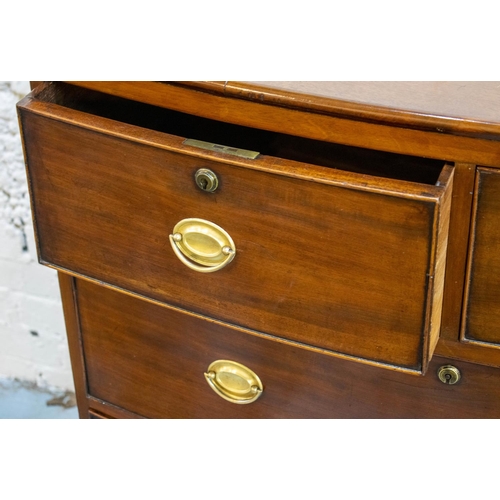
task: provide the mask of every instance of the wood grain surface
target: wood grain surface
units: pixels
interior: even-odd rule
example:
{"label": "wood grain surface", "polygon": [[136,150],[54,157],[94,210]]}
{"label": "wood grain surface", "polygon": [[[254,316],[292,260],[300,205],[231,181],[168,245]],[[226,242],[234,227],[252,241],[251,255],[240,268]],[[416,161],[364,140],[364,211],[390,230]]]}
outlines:
{"label": "wood grain surface", "polygon": [[[33,93],[18,104],[40,261],[66,272],[59,276],[80,416],[86,418],[494,418],[500,417],[499,377],[500,357],[499,275],[500,123],[497,111],[500,87],[497,82],[72,82],[32,82]],[[235,239],[238,254],[229,267],[210,277],[190,274],[173,255],[167,239],[175,222],[184,217],[203,217],[222,225]],[[202,372],[216,358],[234,359],[254,369],[264,381],[264,394],[256,403],[240,406],[223,401],[208,387]],[[185,136],[261,152],[258,161],[239,159],[182,145]],[[192,177],[199,166],[210,167],[220,176],[220,189],[212,195],[197,190]],[[450,363],[462,370],[462,380],[453,387],[437,380],[438,367]]]}
{"label": "wood grain surface", "polygon": [[[500,99],[500,82],[420,81],[407,82],[399,81],[268,81],[240,82],[163,82],[173,85],[179,85],[227,97],[242,99],[270,105],[317,112],[334,116],[437,131],[442,133],[500,139],[500,120],[497,110]],[[119,96],[123,92],[133,92],[130,82],[71,82],[79,85],[103,90]],[[155,81],[156,86],[142,86],[143,99],[161,99],[161,89]],[[136,92],[140,87],[135,84]],[[151,95],[146,97],[148,90]]]}
{"label": "wood grain surface", "polygon": [[[500,167],[500,133],[498,123],[486,124],[464,119],[449,120],[412,113],[408,115],[391,112],[391,108],[385,108],[379,111],[363,104],[353,104],[343,101],[320,103],[313,99],[301,99],[297,110],[290,103],[298,103],[294,96],[286,99],[285,105],[273,98],[268,100],[259,98],[265,88],[257,87],[245,92],[246,85],[236,87],[236,92],[225,96],[221,85],[217,85],[218,92],[213,93],[213,84],[207,92],[206,85],[181,85],[176,82],[165,83],[153,82],[99,82],[79,81],[74,83],[80,87],[101,91],[109,96],[115,96],[230,123],[320,140],[384,151],[421,156],[456,162],[465,162]],[[491,100],[490,105],[496,107],[498,102]]]}
{"label": "wood grain surface", "polygon": [[[439,336],[452,174],[452,169],[432,161],[412,159],[341,149],[335,148],[341,170],[263,155],[257,160],[236,160],[226,155],[185,148],[180,138],[99,117],[85,115],[54,104],[39,103],[43,113],[27,111],[22,117],[41,260],[56,267],[195,312],[267,334],[371,362],[381,363],[424,373]],[[226,229],[236,242],[237,256],[227,269],[209,275],[196,273],[182,265],[170,248],[168,236],[178,221],[193,217],[207,219]],[[193,175],[199,167],[211,168],[220,176],[221,187],[211,196],[194,185]],[[310,158],[285,136],[272,137],[272,151],[306,160]],[[426,184],[356,173],[388,171],[392,177],[419,178]],[[324,145],[318,144],[319,153],[311,153],[315,163],[324,158],[333,167],[337,157],[321,152]],[[256,137],[259,146],[267,146],[268,135]]]}
{"label": "wood grain surface", "polygon": [[[500,417],[500,370],[462,362],[452,362],[461,370],[462,380],[453,386],[441,383],[436,374],[437,368],[451,361],[435,357],[426,376],[418,377],[359,364],[252,336],[233,327],[228,328],[118,293],[85,281],[77,280],[77,293],[82,335],[91,399],[95,404],[100,400],[121,407],[130,412],[152,418],[494,418]],[[228,359],[244,364],[257,373],[264,385],[263,395],[254,403],[238,405],[223,400],[207,384],[204,374],[211,362],[218,359]],[[116,409],[113,415],[120,417]]]}
{"label": "wood grain surface", "polygon": [[463,336],[464,340],[487,343],[500,350],[500,226],[499,222],[500,214],[500,173],[493,169],[479,168],[477,172],[474,206],[472,238],[470,250],[465,314]]}
{"label": "wood grain surface", "polygon": [[[237,83],[228,82],[225,87],[249,84],[277,90],[276,94],[283,94],[283,91],[300,94],[304,101],[322,98],[362,104],[365,108],[370,107],[386,108],[387,115],[398,111],[420,116],[420,118],[429,117],[456,119],[463,121],[490,123],[500,128],[500,117],[496,108],[500,100],[500,82],[490,81],[339,81],[335,82],[315,81],[257,81]],[[413,117],[414,121],[419,118]]]}
{"label": "wood grain surface", "polygon": [[74,278],[63,273],[58,273],[59,286],[61,295],[68,341],[69,350],[78,409],[80,419],[88,419],[87,381],[86,376],[86,372],[81,344],[81,338],[78,314],[76,303]]}
{"label": "wood grain surface", "polygon": [[456,340],[460,338],[463,299],[465,283],[465,273],[469,242],[469,238],[476,169],[475,165],[469,164],[456,163],[455,166],[448,242],[443,307],[442,325],[440,335],[441,339]]}

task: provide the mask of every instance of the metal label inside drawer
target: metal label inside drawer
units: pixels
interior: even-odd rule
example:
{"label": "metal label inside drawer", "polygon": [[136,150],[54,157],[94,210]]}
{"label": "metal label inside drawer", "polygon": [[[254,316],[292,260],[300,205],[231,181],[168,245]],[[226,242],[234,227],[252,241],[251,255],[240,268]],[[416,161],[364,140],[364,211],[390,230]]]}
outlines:
{"label": "metal label inside drawer", "polygon": [[193,139],[187,139],[182,143],[185,145],[222,153],[236,156],[248,159],[256,159],[260,153],[258,152],[227,146],[217,144]]}

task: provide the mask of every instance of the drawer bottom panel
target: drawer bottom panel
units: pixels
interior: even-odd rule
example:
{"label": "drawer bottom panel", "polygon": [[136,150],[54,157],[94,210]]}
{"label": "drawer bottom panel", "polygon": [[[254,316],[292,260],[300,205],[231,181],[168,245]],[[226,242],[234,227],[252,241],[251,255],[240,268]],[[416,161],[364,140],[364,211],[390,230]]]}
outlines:
{"label": "drawer bottom panel", "polygon": [[[89,395],[147,418],[474,418],[500,418],[500,370],[462,362],[450,362],[462,372],[462,379],[455,385],[443,384],[437,376],[438,367],[451,361],[434,357],[426,376],[420,377],[345,360],[247,333],[243,331],[138,299],[85,281],[75,280],[77,304]],[[204,374],[211,363],[219,359],[236,361],[253,370],[261,379],[264,389],[260,398],[249,404],[234,404],[220,397],[208,384]]]}

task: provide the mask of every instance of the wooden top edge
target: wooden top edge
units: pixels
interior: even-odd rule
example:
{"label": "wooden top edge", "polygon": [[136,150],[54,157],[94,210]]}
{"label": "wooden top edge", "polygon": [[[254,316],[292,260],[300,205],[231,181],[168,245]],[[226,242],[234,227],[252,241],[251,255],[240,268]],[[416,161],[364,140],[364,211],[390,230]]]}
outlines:
{"label": "wooden top edge", "polygon": [[179,85],[236,98],[254,101],[261,103],[304,110],[341,117],[366,121],[493,140],[500,140],[500,82],[297,82],[208,82],[167,82],[175,85]]}
{"label": "wooden top edge", "polygon": [[155,105],[169,107],[162,90],[166,85],[180,87],[197,93],[201,92],[263,104],[358,121],[481,139],[500,141],[500,82],[235,82],[209,81],[121,82],[67,81],[72,84],[123,97],[123,90],[125,85],[128,98]]}

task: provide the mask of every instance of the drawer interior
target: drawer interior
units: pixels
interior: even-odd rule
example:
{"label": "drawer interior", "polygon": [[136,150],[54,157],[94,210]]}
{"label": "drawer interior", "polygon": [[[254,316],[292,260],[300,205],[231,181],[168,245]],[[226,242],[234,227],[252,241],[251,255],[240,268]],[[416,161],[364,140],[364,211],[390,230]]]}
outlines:
{"label": "drawer interior", "polygon": [[430,185],[436,185],[444,165],[444,161],[372,150],[325,142],[236,125],[195,116],[137,102],[86,89],[62,82],[54,82],[37,95],[37,99],[125,123],[169,134],[258,152],[265,155],[363,174]]}

